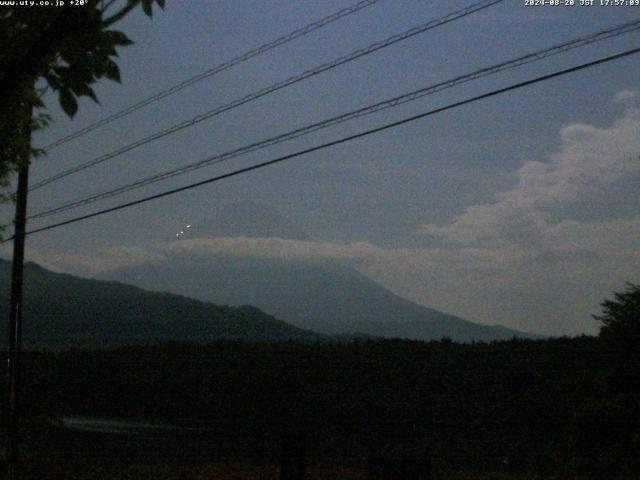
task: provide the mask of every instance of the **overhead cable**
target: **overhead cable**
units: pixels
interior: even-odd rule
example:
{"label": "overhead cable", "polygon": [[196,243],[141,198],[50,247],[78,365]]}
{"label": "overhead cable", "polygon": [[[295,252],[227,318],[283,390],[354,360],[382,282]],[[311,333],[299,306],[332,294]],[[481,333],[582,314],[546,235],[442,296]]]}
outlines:
{"label": "overhead cable", "polygon": [[[161,198],[209,184],[256,170],[341,144],[394,128],[405,124],[465,105],[538,83],[603,64],[635,54],[640,53],[639,47],[593,61],[521,82],[460,101],[375,128],[319,145],[227,173],[197,182],[108,208],[25,232],[29,235],[53,229],[145,203]],[[11,240],[12,237],[0,243]]]}
{"label": "overhead cable", "polygon": [[293,76],[235,100],[229,103],[162,130],[93,159],[49,177],[33,185],[29,190],[32,191],[71,175],[97,165],[172,134],[200,123],[211,118],[314,76],[378,51],[382,49],[430,30],[462,18],[501,2],[505,0],[483,0],[469,6],[387,38],[363,48]]}
{"label": "overhead cable", "polygon": [[349,15],[353,14],[380,1],[381,0],[363,0],[314,22],[293,31],[261,46],[246,52],[232,59],[208,69],[173,86],[152,95],[115,113],[42,147],[42,149],[48,152],[59,146],[104,126],[169,96],[248,60],[263,54],[296,39],[304,36]]}
{"label": "overhead cable", "polygon": [[456,86],[494,74],[538,61],[543,59],[640,29],[640,19],[639,19],[566,42],[487,67],[395,97],[275,136],[198,161],[181,167],[170,169],[106,191],[69,202],[29,216],[28,219],[35,219],[47,217],[110,198],[180,175],[184,174],[281,143],[348,121],[416,100]]}

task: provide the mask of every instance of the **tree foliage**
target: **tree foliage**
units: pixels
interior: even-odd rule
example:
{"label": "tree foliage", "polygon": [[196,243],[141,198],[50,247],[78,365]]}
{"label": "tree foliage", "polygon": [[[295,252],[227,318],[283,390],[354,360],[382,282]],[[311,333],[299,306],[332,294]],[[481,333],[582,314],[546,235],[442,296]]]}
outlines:
{"label": "tree foliage", "polygon": [[80,5],[68,1],[62,6],[34,6],[18,5],[0,7],[0,90],[2,97],[0,108],[0,188],[8,185],[10,175],[22,162],[39,153],[31,148],[29,131],[45,126],[49,120],[44,111],[43,94],[48,88],[57,91],[62,109],[72,118],[77,111],[79,97],[86,96],[98,102],[92,84],[103,78],[120,82],[120,72],[115,60],[118,47],[130,45],[132,41],[122,32],[111,28],[114,24],[140,5],[147,16],[151,16],[153,3],[163,8],[166,0],[126,0],[122,2],[114,1],[86,0]]}
{"label": "tree foliage", "polygon": [[600,336],[604,338],[617,339],[622,339],[635,342],[640,341],[640,285],[631,283],[627,283],[626,290],[622,292],[614,292],[614,300],[606,300],[601,304],[602,308],[602,314],[593,316],[595,319],[601,322]]}

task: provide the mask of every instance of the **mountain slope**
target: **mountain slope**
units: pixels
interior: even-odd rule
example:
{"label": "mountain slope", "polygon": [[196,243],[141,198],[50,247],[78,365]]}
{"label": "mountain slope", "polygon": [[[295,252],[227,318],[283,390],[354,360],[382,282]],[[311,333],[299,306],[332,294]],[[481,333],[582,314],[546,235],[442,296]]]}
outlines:
{"label": "mountain slope", "polygon": [[115,279],[155,291],[168,291],[216,303],[235,305],[249,303],[291,324],[327,334],[352,333],[358,332],[377,336],[398,337],[426,340],[448,337],[460,341],[505,339],[515,336],[529,338],[536,336],[498,326],[479,325],[414,303],[394,294],[353,269],[335,264],[292,261],[223,255],[201,256],[179,254],[164,262],[131,267],[108,273],[104,278]]}
{"label": "mountain slope", "polygon": [[[70,275],[51,272],[33,263],[26,263],[25,268],[25,303],[23,337],[26,345],[56,347],[109,346],[171,340],[205,342],[223,338],[240,338],[255,341],[264,341],[290,339],[314,340],[319,337],[314,333],[297,328],[278,320],[254,307],[248,306],[237,307],[219,306],[173,294],[150,292],[122,283],[83,279]],[[8,312],[11,264],[4,260],[0,260],[0,302]],[[6,332],[4,328],[3,336],[6,340]]]}

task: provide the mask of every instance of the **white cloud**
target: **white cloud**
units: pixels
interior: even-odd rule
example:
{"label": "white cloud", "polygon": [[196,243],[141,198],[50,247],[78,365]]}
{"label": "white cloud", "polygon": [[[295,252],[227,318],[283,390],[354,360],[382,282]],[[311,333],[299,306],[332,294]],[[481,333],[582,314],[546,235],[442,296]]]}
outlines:
{"label": "white cloud", "polygon": [[[640,272],[640,214],[615,219],[616,203],[606,204],[606,191],[615,190],[620,181],[640,177],[640,109],[628,109],[622,117],[606,129],[583,124],[570,125],[560,130],[560,149],[546,161],[528,161],[517,172],[515,186],[498,194],[495,202],[470,206],[446,225],[426,225],[422,231],[445,242],[436,255],[447,261],[449,273],[439,273],[439,283],[433,283],[423,293],[414,285],[412,295],[430,300],[438,308],[438,298],[447,298],[454,305],[450,292],[457,289],[466,300],[453,310],[460,315],[489,321],[492,316],[512,325],[539,331],[572,333],[596,331],[596,324],[590,320],[590,314],[599,311],[599,303],[613,291],[622,288],[625,281],[639,281]],[[592,208],[595,198],[605,199],[600,207],[608,207],[612,213],[606,220],[580,221],[567,217],[567,211]],[[619,99],[635,97],[638,93],[626,91],[619,94]],[[640,212],[640,202],[635,209]]]}
{"label": "white cloud", "polygon": [[[35,248],[26,247],[25,256],[27,260],[35,262],[43,267],[56,272],[72,273],[78,275],[88,277],[127,266],[138,265],[162,260],[164,257],[150,249],[135,247],[116,246],[118,247],[108,247],[97,250],[93,249],[87,252],[79,251],[53,253],[49,251],[45,255]],[[12,249],[11,244],[4,244],[0,250],[0,256],[11,259]]]}
{"label": "white cloud", "polygon": [[601,301],[623,287],[625,281],[640,282],[640,208],[623,218],[615,218],[615,204],[609,218],[590,221],[572,219],[566,215],[567,205],[593,204],[595,195],[615,188],[620,181],[640,176],[640,110],[630,109],[607,129],[578,123],[570,125],[559,131],[560,147],[547,161],[527,161],[517,172],[515,185],[497,195],[493,203],[472,205],[446,225],[425,225],[424,231],[444,241],[440,247],[412,249],[391,249],[364,242],[344,244],[271,238],[197,238],[156,244],[145,248],[114,247],[97,251],[76,251],[43,256],[31,249],[29,256],[46,267],[83,275],[92,275],[130,265],[165,261],[181,255],[204,256],[219,254],[318,262],[335,261],[353,266],[396,293],[434,308],[487,324],[499,323],[510,327],[537,332],[557,334],[596,333],[596,325],[589,316],[597,312]]}
{"label": "white cloud", "polygon": [[640,109],[629,109],[624,116],[609,128],[602,128],[581,124],[573,124],[562,129],[560,133],[561,147],[547,162],[533,161],[526,162],[517,172],[517,185],[499,194],[497,202],[481,205],[473,205],[446,226],[426,225],[423,232],[448,241],[472,245],[492,245],[496,247],[512,243],[538,244],[550,227],[549,212],[579,201],[600,192],[623,179],[640,174]]}
{"label": "white cloud", "polygon": [[380,253],[381,249],[369,243],[363,242],[341,245],[330,243],[273,238],[227,237],[221,238],[202,238],[178,241],[160,244],[155,247],[154,251],[167,255],[183,254],[196,255],[204,255],[221,254],[237,256],[250,256],[254,257],[306,261],[323,261],[329,259],[351,264],[356,263],[369,263],[374,257]]}
{"label": "white cloud", "polygon": [[639,97],[640,96],[640,92],[636,90],[623,89],[614,96],[614,101],[618,103],[625,102],[629,100],[635,99]]}
{"label": "white cloud", "polygon": [[400,295],[440,310],[471,320],[489,324],[499,323],[510,327],[542,333],[567,333],[596,332],[589,315],[596,312],[602,299],[623,286],[625,280],[638,281],[640,266],[640,215],[630,219],[588,224],[567,220],[544,230],[544,242],[554,247],[533,249],[516,243],[504,244],[499,248],[488,246],[473,246],[457,248],[388,249],[364,242],[344,244],[271,238],[203,238],[155,244],[146,248],[115,247],[85,252],[74,252],[43,256],[31,249],[27,256],[50,269],[86,276],[90,276],[132,265],[170,261],[185,255],[192,257],[205,257],[219,254],[311,262],[337,262],[351,266]]}
{"label": "white cloud", "polygon": [[[187,255],[191,257],[221,255],[275,259],[309,262],[323,262],[330,261],[361,268],[374,264],[384,255],[385,250],[370,243],[361,242],[342,245],[338,244],[277,238],[220,237],[185,239],[158,243],[145,247],[134,247],[120,246],[95,249],[86,252],[82,251],[64,252],[44,255],[34,249],[27,249],[26,255],[28,259],[54,271],[72,273],[83,276],[94,276],[99,274],[137,265],[160,263],[182,255]],[[11,253],[6,249],[2,252],[7,258]]]}

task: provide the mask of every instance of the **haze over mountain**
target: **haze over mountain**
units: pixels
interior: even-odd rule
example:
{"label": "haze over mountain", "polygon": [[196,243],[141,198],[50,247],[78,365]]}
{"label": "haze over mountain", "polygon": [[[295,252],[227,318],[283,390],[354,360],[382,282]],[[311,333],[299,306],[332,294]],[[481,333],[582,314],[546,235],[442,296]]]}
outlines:
{"label": "haze over mountain", "polygon": [[[24,316],[23,338],[26,346],[63,348],[76,347],[105,347],[118,345],[155,343],[161,341],[186,341],[207,342],[225,338],[237,338],[252,341],[274,341],[291,339],[314,342],[319,336],[314,333],[297,328],[280,321],[252,306],[232,307],[214,305],[173,294],[150,292],[125,284],[78,278],[72,275],[55,273],[30,262],[25,265]],[[0,259],[0,301],[8,310],[11,263]],[[6,329],[2,329],[2,336],[6,339]]]}
{"label": "haze over mountain", "polygon": [[368,335],[428,340],[448,337],[460,341],[505,339],[515,336],[530,338],[534,336],[499,326],[481,325],[416,304],[391,292],[350,267],[327,261],[288,260],[225,254],[211,254],[207,255],[173,251],[161,261],[154,261],[109,272],[99,278],[121,281],[150,290],[170,292],[220,304],[236,305],[251,304],[293,325],[325,334],[363,333]]}
{"label": "haze over mountain", "polygon": [[[150,294],[122,285],[97,283],[68,275],[55,274],[33,264],[27,268],[27,313],[37,316],[26,325],[38,325],[37,332],[50,331],[49,325],[55,324],[65,338],[93,338],[97,343],[137,341],[145,338],[210,340],[224,334],[255,339],[284,338],[293,335],[310,336],[311,332],[290,331],[291,326],[328,335],[365,335],[430,340],[448,337],[458,341],[489,340],[533,336],[501,326],[481,325],[410,301],[392,292],[365,275],[368,247],[354,257],[352,246],[341,250],[339,246],[313,239],[277,210],[267,205],[215,199],[207,215],[191,216],[187,207],[176,209],[159,228],[156,242],[138,246],[115,245],[111,248],[63,257],[34,257],[48,268],[103,280],[123,282],[147,290],[175,295],[150,298]],[[219,315],[219,306],[197,306],[199,314],[192,317],[193,302],[183,296],[214,304],[235,306],[252,305],[272,316],[269,321],[256,313],[258,322],[280,321],[275,331],[249,322],[222,332],[202,319]],[[8,299],[9,264],[5,260],[2,264],[2,294]],[[136,229],[149,227],[142,217],[132,228]],[[153,325],[145,330],[140,324],[155,316]],[[181,307],[189,314],[179,329]],[[158,301],[166,306],[168,312],[158,311]],[[54,312],[53,322],[42,312]],[[133,299],[139,297],[143,303],[136,307]],[[231,309],[225,315],[241,314]]]}
{"label": "haze over mountain", "polygon": [[217,198],[209,202],[206,215],[195,216],[189,213],[190,209],[184,207],[175,209],[170,215],[174,222],[187,221],[191,231],[185,231],[184,239],[195,236],[211,238],[216,237],[247,237],[282,238],[300,240],[309,240],[309,236],[299,228],[288,218],[276,209],[263,204],[249,201],[233,201]]}
{"label": "haze over mountain", "polygon": [[253,305],[287,323],[327,335],[359,333],[374,336],[396,337],[427,340],[449,337],[457,341],[488,340],[536,336],[499,326],[480,325],[415,303],[393,293],[354,268],[360,260],[351,258],[335,259],[331,244],[326,252],[322,251],[324,245],[300,229],[276,208],[247,201],[234,202],[217,199],[210,203],[210,213],[198,217],[188,216],[188,209],[180,209],[170,217],[174,226],[181,218],[184,223],[182,227],[166,236],[169,240],[133,250],[121,249],[120,258],[111,261],[112,266],[95,277],[104,280],[114,280],[159,292],[168,292],[222,305]]}

